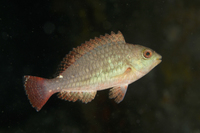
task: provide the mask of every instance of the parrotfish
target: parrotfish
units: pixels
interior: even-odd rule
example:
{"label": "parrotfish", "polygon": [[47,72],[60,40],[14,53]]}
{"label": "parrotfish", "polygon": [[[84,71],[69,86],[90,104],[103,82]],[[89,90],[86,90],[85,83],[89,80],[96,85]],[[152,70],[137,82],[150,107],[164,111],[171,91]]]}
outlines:
{"label": "parrotfish", "polygon": [[97,92],[98,91],[106,89],[111,88],[109,94],[109,98],[114,98],[116,103],[119,103],[123,100],[127,90],[128,85],[137,80],[145,75],[156,66],[161,62],[161,56],[151,49],[140,45],[126,43],[122,34],[119,30],[118,33],[111,32],[111,34],[105,34],[105,36],[96,37],[75,48],[65,56],[59,67],[56,78],[48,79],[34,76],[24,75],[24,85],[26,93],[30,102],[35,109],[39,111],[54,93],[58,93],[58,97],[62,99],[75,102],[75,101],[80,100],[84,103],[91,102],[94,98]]}

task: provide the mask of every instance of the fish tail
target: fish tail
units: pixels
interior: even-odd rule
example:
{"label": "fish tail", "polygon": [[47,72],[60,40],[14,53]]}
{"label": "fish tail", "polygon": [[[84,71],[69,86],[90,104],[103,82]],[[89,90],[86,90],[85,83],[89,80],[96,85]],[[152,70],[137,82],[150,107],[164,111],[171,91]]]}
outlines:
{"label": "fish tail", "polygon": [[47,80],[47,79],[39,77],[34,76],[30,76],[26,75],[24,77],[24,85],[26,92],[27,95],[29,100],[30,100],[30,102],[34,108],[38,111],[40,110],[51,96],[52,95],[56,92],[52,91],[50,91],[46,88],[45,83],[44,81]]}

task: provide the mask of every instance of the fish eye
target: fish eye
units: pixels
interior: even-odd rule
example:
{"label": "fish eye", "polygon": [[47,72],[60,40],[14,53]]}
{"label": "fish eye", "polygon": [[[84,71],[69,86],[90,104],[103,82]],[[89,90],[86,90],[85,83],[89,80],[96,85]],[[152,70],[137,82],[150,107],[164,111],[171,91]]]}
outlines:
{"label": "fish eye", "polygon": [[144,50],[143,54],[144,58],[150,58],[152,55],[152,51],[148,50]]}

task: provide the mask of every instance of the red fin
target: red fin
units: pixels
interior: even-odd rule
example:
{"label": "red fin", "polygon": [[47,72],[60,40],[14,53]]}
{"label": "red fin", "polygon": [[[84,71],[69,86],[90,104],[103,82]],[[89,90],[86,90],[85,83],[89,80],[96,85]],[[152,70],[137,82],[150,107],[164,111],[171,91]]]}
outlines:
{"label": "red fin", "polygon": [[120,42],[123,42],[120,44],[125,44],[125,41],[123,36],[121,32],[119,30],[117,34],[116,34],[113,32],[111,32],[110,36],[109,34],[105,34],[105,36],[100,36],[99,38],[95,37],[95,39],[90,39],[90,41],[86,41],[85,43],[80,46],[77,46],[79,47],[73,49],[73,51],[72,51],[63,58],[63,62],[62,60],[61,63],[58,68],[57,73],[54,75],[57,76],[59,75],[64,71],[78,59],[82,56],[89,51],[94,49],[95,48],[99,46],[104,45],[111,43],[116,44]]}
{"label": "red fin", "polygon": [[110,90],[109,97],[110,99],[115,98],[115,102],[119,103],[123,100],[127,90],[127,85],[123,85],[125,86],[115,87],[114,87]]}
{"label": "red fin", "polygon": [[79,99],[80,100],[84,103],[86,103],[91,102],[94,98],[96,94],[96,91],[81,92],[71,92],[63,91],[65,92],[60,92],[58,95],[59,98],[64,99],[66,100],[75,102],[76,101]]}
{"label": "red fin", "polygon": [[46,79],[42,78],[33,76],[24,76],[24,85],[26,92],[27,96],[28,94],[28,100],[29,98],[30,102],[34,108],[38,111],[42,108],[47,101],[54,92],[52,91],[48,91],[44,85],[44,80]]}

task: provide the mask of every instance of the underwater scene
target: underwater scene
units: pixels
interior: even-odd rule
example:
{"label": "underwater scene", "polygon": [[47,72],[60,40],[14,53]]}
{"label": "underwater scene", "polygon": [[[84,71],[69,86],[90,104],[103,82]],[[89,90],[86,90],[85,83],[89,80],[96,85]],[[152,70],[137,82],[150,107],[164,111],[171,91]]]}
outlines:
{"label": "underwater scene", "polygon": [[74,1],[70,0],[20,1],[10,0],[12,1],[0,1],[0,36],[0,56],[1,64],[0,71],[1,75],[0,90],[0,133],[200,133],[200,35],[200,1],[196,0],[191,1],[185,0],[81,0]]}

